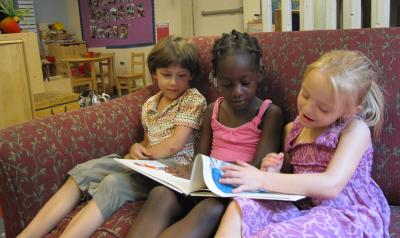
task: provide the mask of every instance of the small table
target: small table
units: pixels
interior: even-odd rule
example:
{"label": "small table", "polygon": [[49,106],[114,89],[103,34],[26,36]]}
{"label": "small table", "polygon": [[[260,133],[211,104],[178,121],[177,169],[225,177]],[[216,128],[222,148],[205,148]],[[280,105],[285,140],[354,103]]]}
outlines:
{"label": "small table", "polygon": [[[111,53],[102,53],[93,57],[79,57],[65,58],[60,61],[62,61],[67,63],[68,64],[74,64],[85,63],[89,64],[90,70],[90,75],[92,87],[91,89],[97,91],[97,85],[96,70],[95,63],[97,62],[107,61],[108,67],[108,79],[109,77],[108,87],[113,87],[114,81],[114,69],[113,54]],[[71,81],[74,80],[71,72],[68,72],[71,78]]]}

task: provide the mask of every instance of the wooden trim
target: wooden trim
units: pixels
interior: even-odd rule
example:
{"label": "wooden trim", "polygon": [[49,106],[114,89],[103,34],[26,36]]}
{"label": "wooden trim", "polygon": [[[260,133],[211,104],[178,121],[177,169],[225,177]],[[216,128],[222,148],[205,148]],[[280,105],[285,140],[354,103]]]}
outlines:
{"label": "wooden trim", "polygon": [[389,27],[390,25],[390,0],[371,0],[371,28],[376,28]]}
{"label": "wooden trim", "polygon": [[300,0],[300,31],[307,30],[314,30],[314,0]]}
{"label": "wooden trim", "polygon": [[281,30],[284,31],[292,31],[292,9],[291,0],[281,0]]}
{"label": "wooden trim", "polygon": [[350,1],[343,1],[343,10],[342,8],[343,16],[343,29],[356,29],[361,28],[361,0],[352,0]]}
{"label": "wooden trim", "polygon": [[272,22],[273,16],[271,0],[261,0],[261,6],[262,24],[262,31],[265,32],[272,32]]}

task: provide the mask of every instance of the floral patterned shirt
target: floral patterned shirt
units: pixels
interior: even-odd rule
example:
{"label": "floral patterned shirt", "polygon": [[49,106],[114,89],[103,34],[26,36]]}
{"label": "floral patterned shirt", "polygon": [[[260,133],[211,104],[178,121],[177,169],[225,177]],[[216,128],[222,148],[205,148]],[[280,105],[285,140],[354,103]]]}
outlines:
{"label": "floral patterned shirt", "polygon": [[175,163],[186,164],[190,162],[194,155],[194,147],[197,141],[204,113],[207,105],[206,100],[203,95],[199,93],[197,89],[192,88],[189,89],[181,96],[161,111],[157,111],[157,107],[159,102],[162,97],[162,93],[161,91],[147,100],[142,107],[142,124],[145,130],[148,134],[148,140],[150,146],[158,143],[162,140],[172,135],[173,132],[176,126],[185,126],[194,129],[193,133],[189,138],[183,149],[164,162],[168,163],[170,162]]}

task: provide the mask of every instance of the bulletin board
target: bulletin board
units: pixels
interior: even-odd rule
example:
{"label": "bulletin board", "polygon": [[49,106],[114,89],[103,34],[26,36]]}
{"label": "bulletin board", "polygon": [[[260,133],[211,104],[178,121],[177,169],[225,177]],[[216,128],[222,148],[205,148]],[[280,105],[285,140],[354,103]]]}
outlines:
{"label": "bulletin board", "polygon": [[154,18],[154,4],[153,0],[79,0],[79,4],[83,37],[88,47],[96,47],[119,48],[135,46],[152,45],[155,41]]}

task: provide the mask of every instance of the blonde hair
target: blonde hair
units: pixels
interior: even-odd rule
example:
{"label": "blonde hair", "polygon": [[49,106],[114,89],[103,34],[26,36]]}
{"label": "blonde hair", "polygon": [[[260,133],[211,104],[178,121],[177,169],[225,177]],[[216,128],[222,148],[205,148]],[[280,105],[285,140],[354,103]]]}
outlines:
{"label": "blonde hair", "polygon": [[358,105],[363,108],[357,113],[369,126],[374,128],[373,133],[375,138],[379,138],[380,133],[383,125],[383,121],[384,97],[376,82],[377,74],[374,64],[370,61],[366,55],[359,51],[341,50],[334,50],[323,55],[316,61],[308,66],[304,72],[303,78],[311,71],[315,69],[327,75],[331,82],[335,92],[336,99],[340,99],[341,104],[336,106],[342,106],[349,109],[350,114],[356,114]]}

